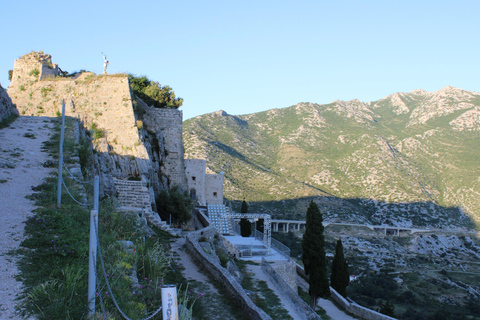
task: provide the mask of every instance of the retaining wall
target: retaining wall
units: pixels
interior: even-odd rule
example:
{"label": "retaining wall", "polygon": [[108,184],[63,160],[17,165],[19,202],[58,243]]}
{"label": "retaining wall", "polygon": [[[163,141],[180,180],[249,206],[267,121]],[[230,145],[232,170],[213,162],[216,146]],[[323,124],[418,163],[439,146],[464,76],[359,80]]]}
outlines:
{"label": "retaining wall", "polygon": [[[254,304],[241,285],[227,270],[220,266],[220,264],[214,261],[205,254],[203,250],[196,239],[201,236],[201,232],[199,231],[190,234],[186,236],[186,246],[190,253],[201,263],[220,284],[223,287],[231,294],[234,300],[240,305],[248,319],[257,320],[271,320],[272,318]],[[212,226],[203,230],[203,236],[208,236],[208,229],[212,228],[214,230]]]}
{"label": "retaining wall", "polygon": [[330,286],[331,295],[332,299],[342,306],[344,309],[358,317],[368,320],[397,320],[396,318],[390,317],[372,310],[359,305],[354,302],[347,301],[343,296],[338,293]]}
{"label": "retaining wall", "polygon": [[271,276],[275,283],[282,291],[286,293],[295,305],[299,314],[306,316],[302,319],[312,320],[317,319],[321,320],[321,317],[302,299],[300,297],[282,277],[263,257],[262,259],[262,270]]}

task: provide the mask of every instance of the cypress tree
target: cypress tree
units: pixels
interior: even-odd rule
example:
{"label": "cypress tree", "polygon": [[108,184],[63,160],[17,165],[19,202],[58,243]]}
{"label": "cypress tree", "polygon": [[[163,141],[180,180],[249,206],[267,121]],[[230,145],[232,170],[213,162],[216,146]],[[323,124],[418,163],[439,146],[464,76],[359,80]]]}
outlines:
{"label": "cypress tree", "polygon": [[[240,221],[240,226],[241,236],[244,237],[249,237],[251,234],[251,223],[248,219],[244,218],[243,217]],[[248,206],[245,200],[243,200],[242,203],[240,212],[243,213],[248,213]]]}
{"label": "cypress tree", "polygon": [[256,224],[256,229],[261,232],[264,233],[264,219],[258,219],[257,223]]}
{"label": "cypress tree", "polygon": [[240,223],[240,228],[241,236],[244,237],[249,237],[251,233],[251,223],[248,219],[244,218],[241,218]]}
{"label": "cypress tree", "polygon": [[325,242],[323,232],[324,231],[322,214],[315,203],[311,201],[306,213],[306,229],[303,236],[302,247],[303,251],[302,256],[306,275],[309,276],[309,292],[311,299],[311,307],[315,308],[318,297],[327,298],[330,294],[329,284],[327,276],[327,263],[325,251]]}
{"label": "cypress tree", "polygon": [[349,277],[348,264],[344,257],[343,250],[343,246],[340,238],[339,240],[338,238],[336,246],[335,253],[332,264],[332,269],[330,281],[331,281],[331,286],[340,294],[344,297],[346,297],[347,293],[346,289],[349,283],[350,278]]}
{"label": "cypress tree", "polygon": [[243,200],[242,203],[240,213],[248,213],[248,206],[245,200]]}
{"label": "cypress tree", "polygon": [[[380,313],[384,314],[391,317],[395,317],[395,312],[393,303],[389,302],[391,301],[386,301],[386,302],[381,304],[380,307]],[[435,317],[435,319],[441,319],[439,318]],[[445,315],[445,313],[441,314],[444,315]]]}

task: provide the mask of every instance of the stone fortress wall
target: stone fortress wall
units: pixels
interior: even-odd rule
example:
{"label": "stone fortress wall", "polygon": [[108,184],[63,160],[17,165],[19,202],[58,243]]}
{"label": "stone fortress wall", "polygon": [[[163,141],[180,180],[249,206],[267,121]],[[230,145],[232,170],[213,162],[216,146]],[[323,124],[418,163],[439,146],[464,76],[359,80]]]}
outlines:
{"label": "stone fortress wall", "polygon": [[11,84],[16,83],[24,83],[30,81],[44,80],[45,79],[54,77],[59,75],[59,68],[57,64],[52,63],[51,55],[45,54],[42,52],[32,52],[25,55],[20,58],[15,60],[14,64],[13,73]]}
{"label": "stone fortress wall", "polygon": [[[148,120],[144,126],[135,113],[127,74],[97,75],[89,72],[79,73],[72,77],[59,77],[59,67],[51,62],[51,56],[33,51],[15,60],[11,83],[8,90],[8,94],[22,115],[45,116],[57,116],[61,113],[62,99],[66,102],[66,115],[80,119],[87,128],[95,129],[93,142],[96,150],[95,160],[104,188],[103,193],[114,193],[112,177],[123,179],[130,177],[146,177],[157,191],[177,185],[185,189],[187,186],[185,173],[183,169],[182,112],[174,109],[162,109],[148,108]],[[152,144],[148,137],[151,132],[157,132],[156,146]]]}
{"label": "stone fortress wall", "polygon": [[176,109],[161,109],[145,106],[144,107],[143,123],[146,129],[147,133],[154,136],[156,141],[163,146],[163,163],[166,173],[170,180],[171,185],[177,185],[186,191],[187,185],[187,179],[185,174],[184,149],[182,133],[183,127],[183,111]]}
{"label": "stone fortress wall", "polygon": [[[103,194],[114,194],[113,178],[143,177],[150,181],[152,206],[155,205],[154,195],[161,191],[178,185],[182,191],[194,189],[200,204],[223,204],[224,174],[206,174],[206,160],[184,160],[184,150],[182,134],[183,124],[183,112],[176,109],[161,109],[150,107],[139,99],[133,100],[127,74],[97,75],[90,72],[78,73],[71,77],[59,77],[60,67],[53,63],[50,55],[37,52],[32,52],[15,60],[11,83],[8,90],[8,94],[22,115],[43,116],[58,116],[61,112],[63,99],[65,103],[65,115],[80,119],[86,127],[94,131],[93,143],[97,152],[95,156],[95,167],[99,169]],[[197,182],[192,180],[193,175],[197,177]]]}

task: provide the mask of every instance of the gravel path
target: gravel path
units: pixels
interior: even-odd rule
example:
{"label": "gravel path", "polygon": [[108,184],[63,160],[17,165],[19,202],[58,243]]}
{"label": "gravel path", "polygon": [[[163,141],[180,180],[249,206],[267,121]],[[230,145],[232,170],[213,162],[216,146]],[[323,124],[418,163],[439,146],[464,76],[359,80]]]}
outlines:
{"label": "gravel path", "polygon": [[[337,308],[337,306],[330,300],[319,298],[317,302],[317,305],[325,310],[328,316],[335,320],[357,320],[357,318],[354,318],[348,315],[343,311]],[[297,282],[307,293],[308,291],[308,283],[301,276],[297,276]]]}
{"label": "gravel path", "polygon": [[44,168],[42,164],[48,159],[48,155],[40,150],[42,142],[48,140],[51,133],[52,124],[50,118],[44,117],[34,117],[20,116],[9,127],[0,130],[0,229],[3,235],[0,239],[0,319],[22,319],[15,312],[15,299],[22,290],[21,282],[14,280],[18,272],[15,258],[7,253],[19,247],[20,243],[24,238],[24,222],[35,207],[33,202],[24,197],[32,193],[31,187],[39,185],[48,176],[51,169]]}

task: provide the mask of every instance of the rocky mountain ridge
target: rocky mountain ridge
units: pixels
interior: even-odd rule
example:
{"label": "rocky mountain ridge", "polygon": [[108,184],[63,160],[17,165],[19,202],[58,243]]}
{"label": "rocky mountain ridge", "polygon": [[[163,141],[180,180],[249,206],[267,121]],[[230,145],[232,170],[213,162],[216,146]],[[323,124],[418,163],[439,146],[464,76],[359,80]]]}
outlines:
{"label": "rocky mountain ridge", "polygon": [[[296,212],[305,212],[303,198],[315,197],[325,208],[328,218],[352,219],[349,212],[375,223],[408,226],[455,227],[472,227],[472,221],[480,219],[480,169],[478,146],[480,142],[480,94],[448,86],[433,93],[418,89],[408,93],[395,93],[377,101],[370,102],[337,100],[329,104],[302,103],[286,108],[239,116],[233,116],[220,111],[184,121],[184,140],[187,158],[206,158],[213,172],[225,171],[225,196],[232,201],[245,198],[258,210],[265,210],[277,216],[294,216]],[[334,196],[336,200],[327,205],[325,198]]]}

